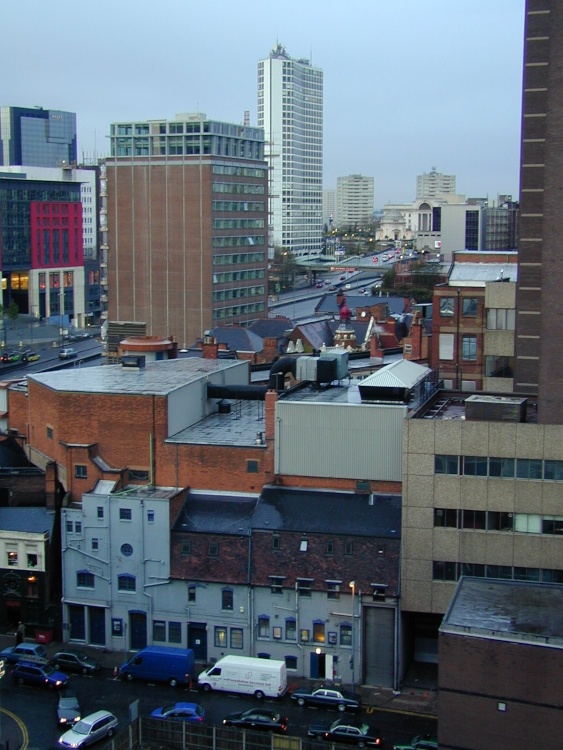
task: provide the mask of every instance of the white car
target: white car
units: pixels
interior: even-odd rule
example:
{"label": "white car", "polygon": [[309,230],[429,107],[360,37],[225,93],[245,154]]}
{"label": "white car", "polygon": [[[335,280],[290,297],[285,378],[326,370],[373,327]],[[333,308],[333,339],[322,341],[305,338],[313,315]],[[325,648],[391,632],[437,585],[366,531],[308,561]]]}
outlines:
{"label": "white car", "polygon": [[67,359],[74,358],[77,356],[77,352],[74,348],[70,347],[67,347],[60,350],[58,355],[60,359]]}
{"label": "white car", "polygon": [[61,736],[58,742],[59,746],[63,748],[81,748],[104,738],[110,738],[115,734],[118,724],[118,720],[113,714],[102,710],[84,717],[70,729]]}

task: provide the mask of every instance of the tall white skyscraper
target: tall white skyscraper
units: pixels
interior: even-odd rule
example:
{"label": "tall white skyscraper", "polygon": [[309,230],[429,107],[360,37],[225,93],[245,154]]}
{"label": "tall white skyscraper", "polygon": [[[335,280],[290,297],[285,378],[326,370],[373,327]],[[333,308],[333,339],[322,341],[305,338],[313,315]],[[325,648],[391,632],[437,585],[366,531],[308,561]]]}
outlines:
{"label": "tall white skyscraper", "polygon": [[336,218],[339,228],[359,227],[373,221],[374,203],[374,178],[355,174],[337,178],[336,213]]}
{"label": "tall white skyscraper", "polygon": [[416,181],[416,200],[437,198],[441,194],[456,194],[456,179],[455,175],[447,175],[436,172],[436,168],[433,166],[430,172],[417,176]]}
{"label": "tall white skyscraper", "polygon": [[305,59],[294,60],[286,52],[284,47],[278,43],[267,58],[258,62],[258,125],[265,131],[265,156],[270,169],[269,198],[270,247],[277,245],[291,251],[297,256],[306,256],[319,253],[322,245],[323,212],[322,207],[323,139],[323,72]]}

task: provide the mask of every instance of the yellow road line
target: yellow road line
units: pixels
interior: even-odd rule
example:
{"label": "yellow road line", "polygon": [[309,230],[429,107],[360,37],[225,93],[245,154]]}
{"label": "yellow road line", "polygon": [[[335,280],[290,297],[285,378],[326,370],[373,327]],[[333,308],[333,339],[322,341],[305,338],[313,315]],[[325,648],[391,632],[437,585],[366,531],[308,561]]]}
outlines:
{"label": "yellow road line", "polygon": [[7,716],[14,720],[19,727],[21,731],[22,735],[22,743],[20,746],[20,750],[26,750],[28,746],[29,742],[29,738],[27,729],[23,721],[15,714],[7,709],[0,707],[0,711]]}

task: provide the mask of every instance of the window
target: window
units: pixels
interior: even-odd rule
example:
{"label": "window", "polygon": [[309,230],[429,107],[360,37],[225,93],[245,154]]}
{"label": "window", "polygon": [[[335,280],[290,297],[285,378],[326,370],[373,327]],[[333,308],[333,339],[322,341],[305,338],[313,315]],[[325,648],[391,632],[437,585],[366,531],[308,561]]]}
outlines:
{"label": "window", "polygon": [[446,333],[439,333],[439,359],[452,361],[454,358],[454,334]]}
{"label": "window", "polygon": [[490,355],[485,355],[485,377],[508,378],[513,378],[514,368],[514,357]]}
{"label": "window", "polygon": [[88,571],[77,571],[77,587],[83,588],[87,588],[94,589],[94,575]]}
{"label": "window", "polygon": [[452,509],[434,508],[434,527],[454,528],[458,528],[458,513],[457,509]]}
{"label": "window", "polygon": [[298,594],[303,597],[311,597],[311,593],[312,589],[313,579],[297,578],[297,586]]}
{"label": "window", "polygon": [[169,624],[169,643],[181,643],[181,634],[182,636],[181,627],[181,623],[172,621]]}
{"label": "window", "polygon": [[462,360],[467,361],[476,361],[477,357],[477,337],[474,335],[463,335],[462,338]]}
{"label": "window", "polygon": [[153,641],[157,641],[164,642],[166,641],[166,625],[165,621],[155,620],[153,623]]}
{"label": "window", "polygon": [[120,508],[119,513],[119,518],[120,520],[124,520],[131,521],[132,519],[132,512],[130,508]]}
{"label": "window", "polygon": [[285,622],[285,636],[286,640],[291,641],[296,641],[296,620],[293,618],[287,618]]}
{"label": "window", "polygon": [[13,567],[18,565],[18,553],[16,548],[7,548],[7,562],[8,566]]}
{"label": "window", "polygon": [[278,576],[269,576],[271,590],[271,594],[277,595],[281,595],[283,592],[283,587],[284,577]]}
{"label": "window", "polygon": [[504,512],[488,511],[487,514],[487,530],[504,531],[512,531],[513,527],[513,513]]}
{"label": "window", "polygon": [[316,620],[313,624],[313,641],[317,643],[325,643],[325,625],[324,621]]}
{"label": "window", "polygon": [[243,649],[243,628],[231,628],[230,635],[230,649]]}
{"label": "window", "polygon": [[477,529],[484,530],[486,527],[486,511],[470,510],[462,510],[462,527],[465,529]]}
{"label": "window", "polygon": [[352,646],[352,627],[350,623],[341,623],[340,628],[340,646]]}
{"label": "window", "polygon": [[287,670],[297,670],[297,657],[293,655],[286,655],[285,657],[285,661]]}
{"label": "window", "polygon": [[462,298],[462,316],[467,317],[477,317],[478,302],[477,298]]}
{"label": "window", "polygon": [[82,533],[82,522],[80,521],[76,521],[75,524],[75,533],[80,534]]}
{"label": "window", "polygon": [[439,303],[439,310],[440,316],[445,317],[452,317],[454,314],[455,299],[452,297],[441,297]]}
{"label": "window", "polygon": [[387,585],[380,585],[372,584],[372,599],[374,602],[379,601],[386,601],[386,595]]}
{"label": "window", "polygon": [[98,538],[92,538],[91,543],[91,547],[92,551],[97,551],[99,548],[99,542]]}
{"label": "window", "polygon": [[463,471],[464,475],[475,476],[487,476],[487,457],[465,456],[463,458]]}
{"label": "window", "polygon": [[99,519],[99,520],[104,518],[104,510],[103,506],[98,506],[97,509],[97,519]]}
{"label": "window", "polygon": [[37,568],[38,560],[38,555],[35,553],[27,553],[27,569],[31,568],[32,569]]}
{"label": "window", "polygon": [[124,543],[121,547],[121,552],[124,556],[128,557],[132,555],[133,553],[133,549],[132,545],[128,543]]}
{"label": "window", "polygon": [[127,574],[123,574],[118,576],[118,591],[131,592],[136,592],[136,580],[135,576]]}
{"label": "window", "polygon": [[459,457],[454,455],[441,455],[437,454],[435,457],[435,474],[444,474],[457,475],[459,472]]}
{"label": "window", "polygon": [[340,597],[340,589],[341,581],[326,581],[327,589],[327,599],[334,600],[338,600]]}
{"label": "window", "polygon": [[334,541],[332,540],[327,540],[326,545],[326,554],[329,555],[333,555],[334,553]]}
{"label": "window", "polygon": [[508,566],[492,565],[486,565],[486,578],[497,578],[505,580],[512,580],[512,568]]}
{"label": "window", "polygon": [[154,523],[155,519],[155,514],[154,510],[147,510],[147,523]]}
{"label": "window", "polygon": [[218,542],[209,542],[208,549],[208,555],[211,557],[217,557],[219,553],[219,546]]}
{"label": "window", "polygon": [[223,648],[227,648],[227,627],[217,626],[214,629],[214,643],[215,647]]}
{"label": "window", "polygon": [[233,610],[233,589],[222,589],[222,610]]}
{"label": "window", "polygon": [[489,457],[489,476],[494,477],[514,478],[515,474],[515,460],[512,458],[505,458]]}
{"label": "window", "polygon": [[517,459],[517,470],[516,474],[517,478],[532,479],[542,479],[542,461],[539,459]]}
{"label": "window", "polygon": [[49,426],[46,427],[46,432],[47,436],[49,439],[53,439],[53,428]]}
{"label": "window", "polygon": [[457,565],[455,562],[433,561],[433,580],[452,581],[457,581]]}
{"label": "window", "polygon": [[270,630],[270,618],[264,615],[258,617],[258,638],[269,638]]}
{"label": "window", "polygon": [[461,563],[461,574],[465,576],[480,577],[485,577],[485,565],[481,564],[471,563]]}
{"label": "window", "polygon": [[259,467],[258,461],[256,460],[248,460],[247,463],[247,473],[258,473]]}
{"label": "window", "polygon": [[27,596],[31,598],[38,598],[39,593],[38,588],[37,577],[34,575],[30,575],[27,579]]}
{"label": "window", "polygon": [[514,531],[521,533],[534,533],[538,534],[542,532],[542,516],[535,514],[516,513],[514,516]]}
{"label": "window", "polygon": [[181,553],[182,556],[189,556],[191,553],[191,541],[187,540],[183,540],[182,542]]}
{"label": "window", "polygon": [[280,536],[276,534],[275,533],[272,537],[272,549],[275,550],[279,550],[280,548]]}
{"label": "window", "polygon": [[75,467],[75,478],[87,478],[87,466],[85,465],[76,464]]}
{"label": "window", "polygon": [[196,587],[194,586],[188,586],[188,602],[192,603],[196,602]]}
{"label": "window", "polygon": [[491,308],[487,310],[486,321],[486,328],[490,330],[515,330],[515,309],[497,309]]}
{"label": "window", "polygon": [[73,533],[74,527],[73,523],[71,520],[67,520],[66,523],[66,532],[69,533]]}
{"label": "window", "polygon": [[345,542],[344,549],[344,554],[348,556],[352,555],[353,553],[353,542],[349,540]]}
{"label": "window", "polygon": [[549,480],[563,481],[563,461],[557,460],[544,460],[544,479]]}

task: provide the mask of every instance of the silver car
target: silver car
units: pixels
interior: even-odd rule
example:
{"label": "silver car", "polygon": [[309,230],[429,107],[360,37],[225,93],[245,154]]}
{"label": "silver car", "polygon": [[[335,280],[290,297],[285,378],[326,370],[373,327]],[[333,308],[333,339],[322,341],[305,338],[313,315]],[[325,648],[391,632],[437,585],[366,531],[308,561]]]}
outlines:
{"label": "silver car", "polygon": [[104,738],[110,738],[115,734],[118,724],[117,718],[112,714],[106,711],[98,711],[83,718],[70,729],[61,736],[58,742],[59,746],[65,748],[81,748]]}

